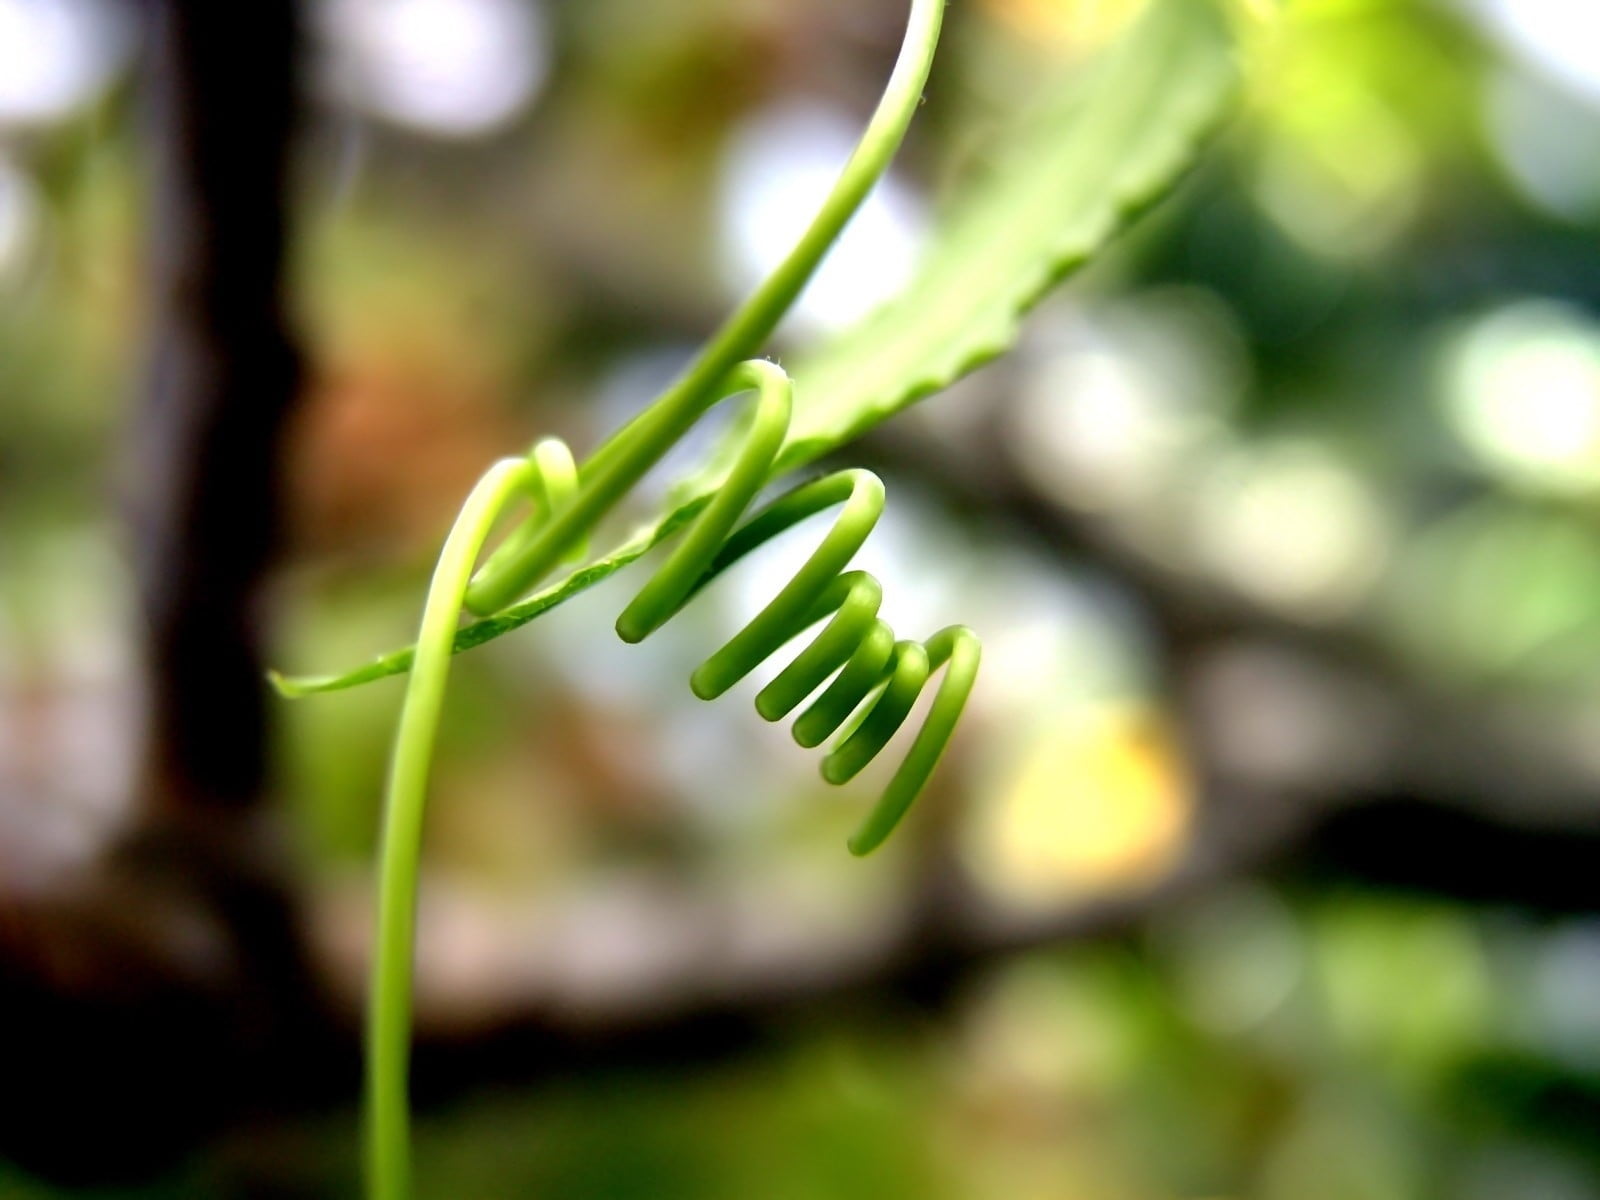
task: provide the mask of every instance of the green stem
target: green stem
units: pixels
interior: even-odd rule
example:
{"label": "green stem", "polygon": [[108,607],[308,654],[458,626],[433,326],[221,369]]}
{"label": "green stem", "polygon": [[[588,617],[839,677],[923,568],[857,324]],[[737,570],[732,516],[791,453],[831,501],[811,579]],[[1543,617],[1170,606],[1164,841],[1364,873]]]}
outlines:
{"label": "green stem", "polygon": [[403,1200],[410,1195],[408,1088],[415,916],[421,836],[429,771],[451,660],[454,634],[471,571],[499,513],[530,486],[534,469],[526,460],[507,460],[496,463],[475,486],[446,540],[432,578],[403,703],[390,768],[381,839],[376,940],[369,997],[366,1091],[368,1195],[375,1200]]}
{"label": "green stem", "polygon": [[816,216],[784,260],[724,323],[681,376],[645,412],[618,431],[586,461],[580,473],[585,482],[604,476],[608,482],[584,508],[573,507],[545,525],[515,556],[478,575],[468,593],[467,605],[475,614],[488,614],[508,605],[562,560],[572,542],[632,485],[624,479],[635,479],[651,466],[724,394],[719,390],[736,364],[757,354],[889,164],[919,104],[939,34],[945,0],[912,0],[906,33],[885,91],[858,143]]}

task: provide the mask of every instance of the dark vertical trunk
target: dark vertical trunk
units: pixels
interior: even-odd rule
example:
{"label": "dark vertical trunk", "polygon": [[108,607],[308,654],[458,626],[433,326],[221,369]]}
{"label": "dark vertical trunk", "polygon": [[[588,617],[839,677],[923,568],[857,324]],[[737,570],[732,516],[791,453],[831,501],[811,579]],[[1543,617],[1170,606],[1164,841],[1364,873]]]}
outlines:
{"label": "dark vertical trunk", "polygon": [[262,799],[266,776],[267,716],[262,674],[259,590],[278,535],[280,447],[302,373],[285,300],[289,150],[295,113],[296,13],[292,0],[223,4],[210,0],[165,0],[157,6],[153,75],[159,145],[154,211],[153,353],[141,411],[137,414],[131,495],[142,614],[146,627],[149,730],[143,784],[146,798],[168,811],[193,816],[248,810]]}
{"label": "dark vertical trunk", "polygon": [[0,897],[0,1056],[7,1082],[0,1094],[0,1154],[67,1180],[118,1179],[157,1169],[223,1123],[268,1104],[323,1043],[316,999],[267,795],[268,713],[262,678],[260,594],[279,526],[281,444],[299,389],[301,367],[286,304],[287,194],[296,95],[297,15],[293,0],[156,0],[146,8],[155,38],[148,63],[156,155],[148,321],[151,350],[141,401],[132,417],[127,489],[138,578],[146,740],[130,834],[97,875],[53,896]]}
{"label": "dark vertical trunk", "polygon": [[177,879],[193,910],[214,924],[224,949],[204,987],[217,1021],[209,1031],[172,1029],[175,1053],[186,1059],[198,1092],[217,1086],[216,1103],[201,1106],[201,1120],[266,1103],[320,1041],[317,995],[300,934],[291,875],[276,832],[281,813],[268,807],[270,728],[263,667],[263,585],[277,547],[281,510],[283,443],[300,391],[302,365],[289,305],[292,144],[297,123],[301,12],[297,0],[228,4],[210,0],[157,0],[150,71],[156,153],[152,205],[150,361],[133,429],[130,497],[143,633],[146,725],[136,829],[117,866],[139,887],[157,889]]}

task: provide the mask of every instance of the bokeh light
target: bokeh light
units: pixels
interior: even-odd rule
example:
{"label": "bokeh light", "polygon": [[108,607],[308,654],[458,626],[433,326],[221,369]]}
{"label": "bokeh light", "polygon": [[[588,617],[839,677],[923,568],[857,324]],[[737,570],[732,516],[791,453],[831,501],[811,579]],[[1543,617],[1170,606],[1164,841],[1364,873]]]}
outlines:
{"label": "bokeh light", "polygon": [[1383,509],[1372,488],[1345,461],[1316,441],[1290,439],[1221,457],[1196,483],[1193,535],[1197,557],[1214,576],[1256,600],[1315,621],[1345,615],[1365,597],[1379,578],[1391,541]]}
{"label": "bokeh light", "polygon": [[126,59],[132,43],[127,13],[115,4],[100,0],[0,0],[0,127],[41,125],[61,120],[102,92]]}
{"label": "bokeh light", "polygon": [[1587,315],[1572,307],[1548,301],[1526,300],[1505,305],[1464,326],[1445,353],[1445,397],[1449,418],[1465,444],[1486,468],[1515,483],[1538,490],[1585,493],[1600,484],[1600,329]]}
{"label": "bokeh light", "polygon": [[466,138],[492,133],[517,117],[538,93],[549,67],[542,9],[534,0],[324,0],[320,23],[332,56],[325,73],[327,84],[349,103],[374,116],[435,136]]}
{"label": "bokeh light", "polygon": [[1519,56],[1595,103],[1600,103],[1600,67],[1589,50],[1600,38],[1600,10],[1589,4],[1567,0],[1460,0],[1468,11],[1473,12]]}
{"label": "bokeh light", "polygon": [[[720,187],[722,222],[726,230],[724,272],[736,296],[748,292],[778,265],[809,224],[840,172],[859,134],[859,120],[817,104],[793,101],[756,113],[736,130],[726,152]],[[793,333],[802,336],[846,327],[897,293],[909,282],[923,240],[925,219],[917,195],[892,172],[871,193],[802,294],[788,320]]]}

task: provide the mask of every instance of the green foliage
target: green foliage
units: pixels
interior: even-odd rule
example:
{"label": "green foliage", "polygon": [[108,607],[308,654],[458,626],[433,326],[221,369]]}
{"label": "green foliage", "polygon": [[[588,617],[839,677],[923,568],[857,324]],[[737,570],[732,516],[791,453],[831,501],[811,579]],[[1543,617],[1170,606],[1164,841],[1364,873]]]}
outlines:
{"label": "green foliage", "polygon": [[[678,546],[616,622],[623,640],[637,642],[675,615],[700,589],[751,550],[815,513],[839,507],[834,526],[792,579],[754,620],[696,670],[690,684],[701,699],[720,695],[799,633],[825,620],[823,631],[757,696],[756,707],[769,721],[783,717],[820,687],[822,695],[795,721],[795,739],[809,748],[844,730],[821,766],[829,783],[845,783],[886,746],[935,672],[944,674],[920,732],[849,848],[861,855],[879,846],[917,797],[950,740],[978,670],[979,645],[971,630],[953,625],[920,642],[900,639],[877,614],[883,591],[871,575],[846,569],[883,510],[883,485],[867,471],[846,471],[799,486],[746,518],[744,511],[777,473],[816,457],[1008,346],[1024,310],[1176,176],[1217,111],[1231,74],[1218,14],[1189,0],[1157,4],[1110,60],[1032,113],[954,214],[918,285],[812,367],[814,400],[797,411],[792,380],[772,362],[752,361],[887,167],[920,100],[941,23],[943,0],[913,0],[902,50],[874,115],[818,213],[789,253],[661,396],[579,466],[564,442],[543,438],[526,457],[491,465],[469,495],[438,557],[413,654],[387,655],[387,664],[410,669],[385,795],[367,1046],[367,1186],[373,1198],[401,1200],[410,1193],[408,1084],[414,942],[421,839],[434,746],[464,606],[496,624],[466,635],[480,642],[515,627],[638,557],[699,505]],[[582,552],[592,529],[714,405],[748,390],[757,393],[752,415],[700,479],[679,490],[677,510],[552,590],[504,610],[555,567]],[[516,502],[531,502],[532,512],[480,569],[476,564],[499,518]],[[277,682],[290,695],[350,685],[346,678]]]}
{"label": "green foliage", "polygon": [[1021,317],[1050,289],[1081,266],[1121,228],[1168,191],[1222,115],[1234,81],[1232,51],[1221,15],[1207,3],[1157,4],[1084,79],[1075,73],[1060,81],[1015,128],[952,204],[926,265],[903,295],[793,370],[801,403],[778,469],[810,462],[1009,348],[1018,337]]}
{"label": "green foliage", "polygon": [[[793,424],[773,469],[774,475],[811,462],[1006,349],[1016,339],[1020,318],[1052,286],[1071,274],[1181,176],[1224,111],[1234,83],[1233,53],[1222,18],[1210,4],[1178,0],[1158,5],[1089,73],[1071,72],[1032,110],[1021,116],[984,171],[955,196],[925,269],[903,296],[795,367],[796,401]],[[697,517],[727,473],[724,458],[676,490],[673,511],[645,524],[614,549],[533,595],[457,630],[453,647],[459,653],[514,631],[629,565]],[[405,646],[341,674],[273,677],[280,691],[291,696],[344,689],[410,670],[414,651]]]}

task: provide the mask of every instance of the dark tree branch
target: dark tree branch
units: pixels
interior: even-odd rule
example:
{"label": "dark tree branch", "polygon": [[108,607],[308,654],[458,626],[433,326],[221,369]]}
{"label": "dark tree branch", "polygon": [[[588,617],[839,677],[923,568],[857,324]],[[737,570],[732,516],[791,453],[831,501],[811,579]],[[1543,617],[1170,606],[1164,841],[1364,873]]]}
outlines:
{"label": "dark tree branch", "polygon": [[127,486],[140,604],[145,743],[128,834],[96,868],[39,893],[0,878],[0,982],[6,1086],[0,1093],[0,1154],[68,1180],[117,1179],[158,1167],[256,1106],[273,1106],[322,1046],[317,986],[301,941],[294,897],[266,804],[268,731],[261,657],[260,591],[279,533],[281,447],[302,377],[286,301],[287,193],[295,112],[298,16],[293,0],[224,4],[209,0],[159,0],[145,9],[155,33],[149,66],[157,151],[150,272],[151,353],[142,401],[133,417]]}
{"label": "dark tree branch", "polygon": [[147,631],[148,735],[143,792],[158,806],[182,811],[248,808],[261,801],[266,774],[267,724],[261,653],[260,586],[279,533],[281,444],[299,389],[301,367],[284,296],[288,242],[286,198],[295,112],[296,11],[290,0],[227,6],[200,0],[168,0],[158,5],[153,79],[159,142],[152,269],[153,349],[143,403],[135,418],[131,495],[141,608]]}

